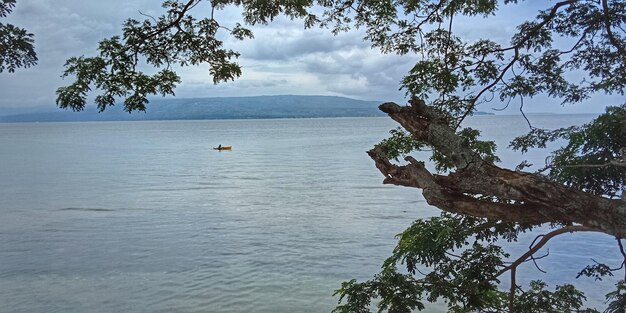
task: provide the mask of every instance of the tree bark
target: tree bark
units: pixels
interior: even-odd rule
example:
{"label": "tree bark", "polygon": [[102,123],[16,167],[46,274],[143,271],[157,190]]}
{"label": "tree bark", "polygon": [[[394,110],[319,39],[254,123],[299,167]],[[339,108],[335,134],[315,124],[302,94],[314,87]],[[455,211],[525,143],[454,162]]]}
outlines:
{"label": "tree bark", "polygon": [[446,176],[433,174],[425,168],[425,164],[409,156],[404,159],[409,163],[405,165],[392,164],[383,149],[378,147],[368,151],[369,156],[376,162],[376,166],[385,177],[384,183],[423,189],[423,195],[429,204],[448,212],[456,213],[511,222],[536,224],[549,223],[579,224],[621,238],[626,237],[626,202],[594,195],[551,181],[541,175],[504,169],[484,161],[478,154],[471,150],[461,137],[449,126],[438,112],[419,100],[411,100],[410,105],[402,107],[394,103],[384,103],[379,108],[406,129],[418,140],[427,142],[435,149],[451,159],[457,169]]}

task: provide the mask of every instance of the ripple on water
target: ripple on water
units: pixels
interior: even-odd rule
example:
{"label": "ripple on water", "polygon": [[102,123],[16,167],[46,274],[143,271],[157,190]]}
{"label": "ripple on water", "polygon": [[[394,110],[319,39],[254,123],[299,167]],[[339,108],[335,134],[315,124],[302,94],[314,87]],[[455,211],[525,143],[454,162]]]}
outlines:
{"label": "ripple on water", "polygon": [[60,211],[74,211],[93,212],[109,212],[116,211],[116,209],[108,208],[87,208],[73,207],[70,207],[66,208],[62,208],[57,210]]}

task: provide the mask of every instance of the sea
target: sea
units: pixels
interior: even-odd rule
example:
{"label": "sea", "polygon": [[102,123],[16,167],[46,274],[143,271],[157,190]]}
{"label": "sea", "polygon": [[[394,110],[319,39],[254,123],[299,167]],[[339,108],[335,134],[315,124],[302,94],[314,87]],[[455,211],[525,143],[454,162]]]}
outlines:
{"label": "sea", "polygon": [[[333,293],[347,279],[367,280],[380,271],[384,259],[390,255],[398,239],[394,238],[415,220],[438,215],[440,211],[426,203],[419,190],[382,184],[383,178],[365,152],[399,126],[387,117],[355,118],[47,123],[0,123],[0,312],[330,312],[339,300]],[[526,286],[530,280],[541,279],[553,288],[558,284],[575,283],[585,292],[590,306],[604,310],[604,296],[621,276],[598,281],[575,275],[594,260],[617,267],[622,261],[615,239],[603,234],[585,233],[555,237],[539,254],[548,256],[537,261],[542,274],[532,262],[523,265],[518,280]],[[522,116],[474,116],[465,123],[497,142],[503,166],[512,168],[526,158],[538,168],[545,163],[544,151],[533,151],[523,155],[506,149],[510,139],[529,130]],[[594,115],[530,115],[532,126],[551,128],[587,123]],[[523,235],[519,241],[504,245],[513,255],[523,253],[539,233]],[[446,303],[426,304],[429,312],[444,312]],[[231,145],[233,151],[216,151],[211,147]],[[417,158],[429,158],[426,153],[417,153]]]}

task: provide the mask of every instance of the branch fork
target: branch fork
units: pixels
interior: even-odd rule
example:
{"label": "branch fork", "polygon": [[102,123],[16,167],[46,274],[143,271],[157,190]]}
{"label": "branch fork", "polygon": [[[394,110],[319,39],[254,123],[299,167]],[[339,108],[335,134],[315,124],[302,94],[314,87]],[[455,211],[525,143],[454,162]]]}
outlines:
{"label": "branch fork", "polygon": [[541,175],[505,169],[485,161],[467,146],[463,140],[436,110],[426,105],[424,101],[412,99],[409,106],[400,106],[394,103],[383,103],[379,108],[406,129],[418,140],[425,142],[451,159],[457,170],[445,175],[433,174],[426,168],[425,164],[409,156],[405,158],[407,165],[393,165],[381,147],[375,147],[367,153],[375,162],[378,169],[385,177],[383,183],[422,189],[423,196],[429,204],[447,212],[456,213],[511,222],[535,224],[552,223],[560,223],[566,225],[578,225],[621,238],[626,238],[626,202],[616,199],[609,199],[587,193],[550,181]]}

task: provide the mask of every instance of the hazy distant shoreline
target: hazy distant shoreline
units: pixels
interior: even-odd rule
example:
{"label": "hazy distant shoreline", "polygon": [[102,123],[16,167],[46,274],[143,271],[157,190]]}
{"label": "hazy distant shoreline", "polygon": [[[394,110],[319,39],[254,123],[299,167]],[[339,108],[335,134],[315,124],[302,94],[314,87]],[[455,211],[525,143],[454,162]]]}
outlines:
{"label": "hazy distant shoreline", "polygon": [[[122,110],[122,104],[107,108],[106,112],[98,113],[96,107],[89,107],[83,112],[74,112],[65,110],[35,109],[29,112],[18,112],[0,111],[0,122],[66,122],[99,121],[130,121],[153,120],[225,120],[250,119],[315,118],[358,117],[370,117],[387,116],[377,108],[383,102],[358,100],[344,97],[328,96],[306,96],[284,95],[282,96],[227,97],[180,99],[162,99],[150,101],[146,112],[134,112],[130,114]],[[493,115],[492,113],[478,112],[477,115]]]}

